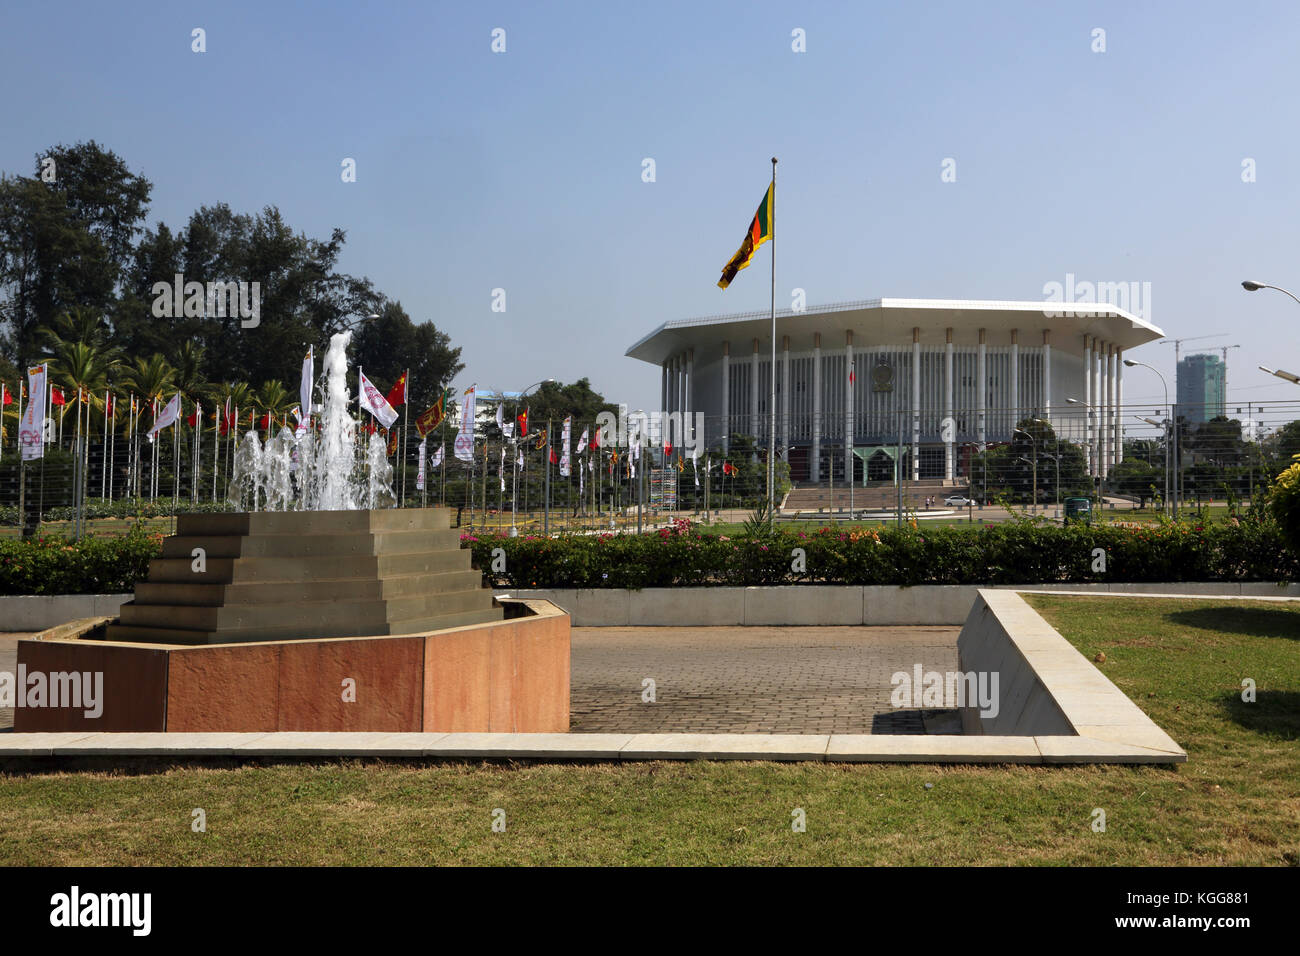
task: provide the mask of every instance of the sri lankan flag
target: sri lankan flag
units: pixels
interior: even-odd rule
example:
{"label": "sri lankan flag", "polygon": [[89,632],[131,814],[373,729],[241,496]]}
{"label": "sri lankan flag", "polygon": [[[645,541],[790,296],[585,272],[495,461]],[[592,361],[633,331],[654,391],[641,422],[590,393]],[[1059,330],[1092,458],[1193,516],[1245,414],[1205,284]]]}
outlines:
{"label": "sri lankan flag", "polygon": [[760,246],[773,236],[774,184],[771,184],[750,225],[740,248],[724,268],[720,279],[717,284],[721,289],[726,289],[739,271],[748,267]]}
{"label": "sri lankan flag", "polygon": [[[448,391],[443,391],[435,405],[419,415],[414,421],[419,435],[422,439],[441,424],[445,417],[446,413]],[[404,388],[405,382],[404,374],[399,382]]]}

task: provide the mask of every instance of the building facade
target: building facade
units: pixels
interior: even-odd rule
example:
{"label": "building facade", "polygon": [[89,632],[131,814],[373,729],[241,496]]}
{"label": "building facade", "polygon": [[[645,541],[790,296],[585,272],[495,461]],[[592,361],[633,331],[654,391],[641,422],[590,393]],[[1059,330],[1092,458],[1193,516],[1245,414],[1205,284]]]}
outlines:
{"label": "building facade", "polygon": [[1226,366],[1218,355],[1198,353],[1181,357],[1176,372],[1176,390],[1180,416],[1192,423],[1202,423],[1225,414],[1225,400]]}
{"label": "building facade", "polygon": [[774,419],[778,451],[796,482],[875,478],[882,463],[898,461],[911,478],[959,479],[972,452],[1010,439],[1017,423],[1031,417],[1050,422],[1062,437],[1087,445],[1092,473],[1105,476],[1122,455],[1122,359],[1133,348],[1163,337],[1163,332],[1125,310],[1102,304],[951,300],[882,299],[776,313],[775,403],[772,394],[773,337],[769,312],[668,321],[631,346],[627,355],[660,366],[662,409],[689,422],[703,414],[705,446],[726,449],[735,435],[750,435],[764,448]]}

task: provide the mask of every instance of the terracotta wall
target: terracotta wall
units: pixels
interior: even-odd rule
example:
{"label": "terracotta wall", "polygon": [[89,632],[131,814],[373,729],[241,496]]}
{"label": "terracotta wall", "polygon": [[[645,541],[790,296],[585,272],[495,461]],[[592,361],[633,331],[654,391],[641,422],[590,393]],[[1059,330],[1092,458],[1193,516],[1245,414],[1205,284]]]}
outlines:
{"label": "terracotta wall", "polygon": [[[567,732],[569,725],[569,617],[545,601],[527,601],[535,615],[420,635],[178,647],[127,645],[84,640],[27,640],[19,642],[18,659],[30,671],[103,671],[105,707],[99,719],[86,718],[81,710],[16,708],[15,731],[172,731],[176,732],[333,731],[391,731]],[[343,700],[346,679],[354,681],[355,701]]]}

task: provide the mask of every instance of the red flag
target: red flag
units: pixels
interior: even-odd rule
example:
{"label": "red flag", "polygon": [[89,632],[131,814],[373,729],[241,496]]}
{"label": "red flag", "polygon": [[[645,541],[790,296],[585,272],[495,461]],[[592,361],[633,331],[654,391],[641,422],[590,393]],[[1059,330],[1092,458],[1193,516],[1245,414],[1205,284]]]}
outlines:
{"label": "red flag", "polygon": [[849,384],[853,385],[855,381],[854,363],[850,363],[849,380]]}
{"label": "red flag", "polygon": [[592,450],[597,450],[600,446],[600,427],[596,426],[593,430],[593,436],[589,444],[589,448]]}
{"label": "red flag", "polygon": [[664,444],[664,454],[666,459],[670,457],[672,453],[672,443],[666,440]]}
{"label": "red flag", "polygon": [[724,475],[736,475],[737,469],[727,461],[724,461],[722,470]]}
{"label": "red flag", "polygon": [[387,456],[392,457],[395,453],[397,449],[398,439],[398,429],[394,427],[388,431],[388,439],[386,451]]}
{"label": "red flag", "polygon": [[519,437],[522,438],[527,436],[528,432],[528,424],[529,410],[526,408],[524,412],[516,417],[519,425]]}
{"label": "red flag", "polygon": [[262,430],[267,430],[271,427],[272,419],[271,412],[266,412],[260,421],[259,426]]}
{"label": "red flag", "polygon": [[196,402],[194,411],[185,417],[186,424],[192,427],[196,427],[198,423],[199,407]]}
{"label": "red flag", "polygon": [[368,436],[375,434],[376,430],[376,426],[374,425],[373,421],[367,421],[366,428],[366,432]]}
{"label": "red flag", "polygon": [[110,393],[106,393],[106,398],[105,415],[108,417],[115,418],[115,397]]}
{"label": "red flag", "polygon": [[403,372],[399,377],[394,385],[386,397],[389,404],[395,407],[406,402],[406,372]]}
{"label": "red flag", "polygon": [[55,386],[51,388],[51,405],[67,405],[66,400],[60,387]]}
{"label": "red flag", "polygon": [[552,446],[549,452],[549,459],[551,464],[558,464],[559,459],[555,450]]}
{"label": "red flag", "polygon": [[14,399],[12,393],[8,390],[7,385],[0,385],[0,395],[2,395],[2,400],[0,400],[0,404],[6,405],[13,404]]}

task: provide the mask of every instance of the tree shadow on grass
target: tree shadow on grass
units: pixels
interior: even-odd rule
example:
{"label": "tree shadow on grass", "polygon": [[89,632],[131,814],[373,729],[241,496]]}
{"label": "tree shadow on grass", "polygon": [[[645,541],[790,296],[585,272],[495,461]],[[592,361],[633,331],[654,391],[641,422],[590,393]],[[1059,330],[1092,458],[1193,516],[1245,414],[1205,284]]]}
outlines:
{"label": "tree shadow on grass", "polygon": [[1281,740],[1295,740],[1300,737],[1300,692],[1258,690],[1256,694],[1256,700],[1251,703],[1243,702],[1240,692],[1232,692],[1221,697],[1219,702],[1226,712],[1229,719],[1245,729]]}
{"label": "tree shadow on grass", "polygon": [[1300,641],[1300,614],[1293,610],[1265,608],[1227,607],[1217,606],[1172,612],[1165,617],[1173,623],[1199,629],[1223,632],[1239,633],[1262,637],[1279,637]]}

